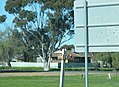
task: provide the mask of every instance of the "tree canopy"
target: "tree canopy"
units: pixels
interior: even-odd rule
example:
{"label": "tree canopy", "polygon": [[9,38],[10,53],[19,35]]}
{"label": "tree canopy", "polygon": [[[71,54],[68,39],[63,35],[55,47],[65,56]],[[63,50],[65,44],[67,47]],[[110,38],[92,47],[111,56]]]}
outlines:
{"label": "tree canopy", "polygon": [[105,53],[107,52],[104,52],[100,53],[93,53],[93,58],[92,56],[93,61],[97,61],[95,62],[102,61],[104,66],[105,64],[107,68],[108,67],[107,64],[109,64],[111,68],[112,66],[114,69],[118,69],[119,67],[119,57],[118,59],[119,53],[117,52],[112,52],[108,53],[110,52]]}

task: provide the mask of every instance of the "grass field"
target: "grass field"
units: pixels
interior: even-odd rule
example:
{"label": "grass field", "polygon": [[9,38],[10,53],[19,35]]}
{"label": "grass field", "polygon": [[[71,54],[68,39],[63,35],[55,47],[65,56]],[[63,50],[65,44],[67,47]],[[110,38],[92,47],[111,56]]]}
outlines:
{"label": "grass field", "polygon": [[[60,87],[58,86],[59,84],[59,76],[13,76],[11,77],[0,77],[0,87]],[[113,80],[107,80],[107,76],[105,75],[90,75],[89,78],[89,87],[119,87],[119,77],[117,77],[113,76],[112,79]],[[85,87],[85,80],[83,79],[79,76],[65,76],[65,78],[64,87]]]}

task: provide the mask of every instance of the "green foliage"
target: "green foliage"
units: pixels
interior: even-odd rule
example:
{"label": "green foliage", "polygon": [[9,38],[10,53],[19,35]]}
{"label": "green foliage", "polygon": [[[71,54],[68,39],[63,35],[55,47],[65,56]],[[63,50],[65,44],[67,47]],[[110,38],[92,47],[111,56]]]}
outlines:
{"label": "green foliage", "polygon": [[21,19],[26,18],[27,14],[27,11],[23,10],[19,12],[19,16]]}
{"label": "green foliage", "polygon": [[29,1],[33,1],[31,0],[8,0],[6,1],[5,10],[7,11],[11,14],[20,12],[21,9],[26,6],[29,2]]}
{"label": "green foliage", "polygon": [[112,66],[116,69],[118,69],[119,67],[119,53],[112,53]]}
{"label": "green foliage", "polygon": [[[11,67],[11,68],[7,66],[0,66],[0,70],[10,70],[8,69],[13,70],[17,71],[15,70],[22,71],[26,71],[24,70],[29,71],[27,70],[31,71],[33,70],[34,71],[41,71],[44,69],[40,67]],[[88,67],[88,70],[91,71],[112,71],[115,69],[111,68],[98,68],[92,67]],[[65,71],[85,71],[85,67],[81,67],[79,68],[65,68]],[[60,68],[51,68],[50,71],[60,71]]]}
{"label": "green foliage", "polygon": [[119,67],[119,53],[115,52],[113,53],[93,53],[93,60],[96,61],[102,61],[104,63],[102,64],[106,64],[109,63],[114,69],[118,69]]}
{"label": "green foliage", "polygon": [[59,48],[62,49],[70,50],[75,48],[74,45],[64,45]]}
{"label": "green foliage", "polygon": [[40,67],[13,67],[11,68],[7,66],[0,66],[0,70],[13,70],[18,71],[16,70],[21,71],[42,71],[44,69]]}
{"label": "green foliage", "polygon": [[35,17],[35,13],[30,12],[26,15],[28,15],[27,18],[27,19],[29,22],[32,21],[34,22]]}
{"label": "green foliage", "polygon": [[7,17],[6,16],[6,15],[2,15],[1,17],[0,15],[0,23],[6,22],[5,21]]}
{"label": "green foliage", "polygon": [[108,53],[104,52],[101,52],[103,53],[93,53],[92,59],[94,60],[92,61],[99,62],[97,61],[102,61],[104,66],[105,64],[106,66],[107,68],[107,64],[111,64],[109,65],[112,66],[112,60],[111,53],[106,52]]}
{"label": "green foliage", "polygon": [[[115,69],[111,68],[98,68],[92,67],[88,67],[88,70],[91,71],[113,71]],[[65,71],[85,71],[85,67],[81,67],[79,68],[65,68]],[[57,69],[51,68],[50,71],[60,71],[60,68]]]}
{"label": "green foliage", "polygon": [[18,31],[19,30],[14,30],[11,28],[6,29],[5,31],[1,32],[0,47],[0,62],[7,62],[9,64],[12,59],[15,58],[16,55],[21,55],[23,53],[24,47],[23,43],[20,41],[20,35]]}

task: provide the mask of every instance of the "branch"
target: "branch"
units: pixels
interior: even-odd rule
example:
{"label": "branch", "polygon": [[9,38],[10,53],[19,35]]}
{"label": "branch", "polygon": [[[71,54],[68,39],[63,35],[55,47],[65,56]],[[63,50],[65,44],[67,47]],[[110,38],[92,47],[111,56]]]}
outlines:
{"label": "branch", "polygon": [[68,41],[73,38],[73,36],[71,37],[66,40],[60,43],[62,44]]}
{"label": "branch", "polygon": [[[33,6],[37,15],[36,18],[36,22],[38,27],[39,27],[39,23],[40,24],[38,19],[39,19],[38,15],[39,15],[37,7],[37,6],[36,2],[34,6],[33,4]],[[40,11],[40,8],[39,9]]]}
{"label": "branch", "polygon": [[32,33],[32,37],[33,35],[40,43],[41,45],[42,43],[42,42],[36,35],[35,36],[33,32],[29,31],[28,31],[31,35]]}

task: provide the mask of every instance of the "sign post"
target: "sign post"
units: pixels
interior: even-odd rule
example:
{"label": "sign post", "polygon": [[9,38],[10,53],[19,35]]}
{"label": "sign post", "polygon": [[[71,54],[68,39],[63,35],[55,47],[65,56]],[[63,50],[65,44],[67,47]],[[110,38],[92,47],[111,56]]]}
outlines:
{"label": "sign post", "polygon": [[87,2],[88,1],[84,0],[84,31],[86,32],[84,32],[85,46],[85,86],[88,87],[88,17],[87,6]]}
{"label": "sign post", "polygon": [[64,87],[64,73],[65,69],[64,71],[65,64],[64,66],[65,62],[65,55],[64,57],[65,53],[65,49],[62,49],[62,55],[60,61],[61,59],[61,64],[60,77],[60,82],[59,87]]}

